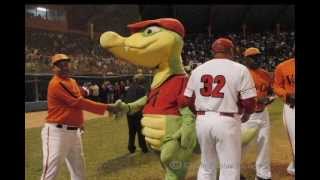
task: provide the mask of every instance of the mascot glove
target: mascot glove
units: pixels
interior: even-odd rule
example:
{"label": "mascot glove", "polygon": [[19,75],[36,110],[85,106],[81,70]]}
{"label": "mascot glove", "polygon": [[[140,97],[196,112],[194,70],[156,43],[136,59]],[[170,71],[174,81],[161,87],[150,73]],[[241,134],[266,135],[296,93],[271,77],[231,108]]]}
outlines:
{"label": "mascot glove", "polygon": [[118,99],[114,104],[108,104],[108,111],[118,116],[120,114],[127,114],[129,110],[129,105],[125,103],[122,101],[120,100],[122,99]]}
{"label": "mascot glove", "polygon": [[192,148],[196,145],[196,137],[195,120],[195,116],[192,112],[188,107],[185,107],[181,109],[180,110],[182,120],[182,124],[180,128],[177,132],[172,135],[172,138],[175,139],[179,140],[180,138],[180,142],[182,147],[187,149]]}

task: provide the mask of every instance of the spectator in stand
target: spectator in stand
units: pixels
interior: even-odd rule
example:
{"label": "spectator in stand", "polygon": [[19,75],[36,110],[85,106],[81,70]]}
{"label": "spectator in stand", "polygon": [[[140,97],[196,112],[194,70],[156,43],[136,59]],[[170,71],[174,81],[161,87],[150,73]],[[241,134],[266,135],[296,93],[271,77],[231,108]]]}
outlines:
{"label": "spectator in stand", "polygon": [[125,97],[126,91],[125,89],[126,85],[124,81],[122,80],[121,80],[119,85],[120,91],[120,99],[123,99]]}
{"label": "spectator in stand", "polygon": [[114,89],[114,101],[118,100],[119,98],[120,100],[120,96],[121,92],[119,82],[115,82]]}

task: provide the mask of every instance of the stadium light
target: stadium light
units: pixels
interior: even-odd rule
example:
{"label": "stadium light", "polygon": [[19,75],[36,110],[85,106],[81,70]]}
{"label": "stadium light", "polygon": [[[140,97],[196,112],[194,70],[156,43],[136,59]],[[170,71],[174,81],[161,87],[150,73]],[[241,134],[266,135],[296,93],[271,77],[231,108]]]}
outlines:
{"label": "stadium light", "polygon": [[46,11],[48,10],[45,8],[41,7],[37,7],[37,11],[47,12]]}

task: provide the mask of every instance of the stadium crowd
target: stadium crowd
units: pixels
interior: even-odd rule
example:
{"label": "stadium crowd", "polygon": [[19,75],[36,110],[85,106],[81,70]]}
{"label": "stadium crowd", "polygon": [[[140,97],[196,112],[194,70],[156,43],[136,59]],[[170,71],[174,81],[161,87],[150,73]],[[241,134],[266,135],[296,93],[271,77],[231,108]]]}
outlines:
{"label": "stadium crowd", "polygon": [[[259,49],[262,53],[262,58],[264,62],[262,67],[269,71],[273,71],[276,65],[284,60],[293,56],[292,49],[294,42],[295,36],[294,32],[282,32],[277,35],[275,33],[265,32],[263,33],[256,33],[248,34],[246,38],[241,34],[231,33],[227,35],[233,40],[237,50],[237,55],[235,60],[240,60],[245,49],[251,47],[255,47]],[[194,35],[190,35],[186,37],[184,50],[183,54],[183,58],[187,63],[202,63],[212,58],[210,47],[213,41],[218,38],[208,36],[205,34],[198,34]]]}
{"label": "stadium crowd", "polygon": [[[69,54],[73,60],[72,63],[72,70],[75,75],[106,75],[129,74],[134,74],[139,67],[117,60],[110,54],[102,50],[99,45],[97,38],[92,40],[88,36],[79,34],[55,32],[33,29],[26,29],[25,62],[25,71],[28,73],[46,73],[50,72],[49,65],[50,56],[57,52],[63,52]],[[241,53],[247,48],[252,46],[260,49],[263,55],[264,62],[263,67],[272,72],[276,65],[285,59],[292,56],[292,49],[294,42],[294,32],[282,32],[278,35],[268,32],[263,33],[256,33],[248,34],[246,38],[241,34],[232,33],[228,35],[235,42],[238,54],[236,60],[242,57]],[[185,44],[182,55],[184,64],[202,63],[208,60],[212,57],[210,49],[210,46],[217,37],[211,37],[206,34],[188,34],[185,40]],[[149,70],[142,68],[144,73],[149,73]]]}
{"label": "stadium crowd", "polygon": [[[56,32],[34,29],[26,29],[25,60],[25,73],[50,73],[50,57],[57,52],[63,52],[68,54],[73,59],[71,62],[71,68],[73,75],[97,75],[106,77],[109,75],[134,75],[140,68],[144,74],[152,73],[152,71],[144,68],[135,66],[118,60],[113,56],[101,48],[97,39],[91,39],[88,36],[74,33],[68,33]],[[256,47],[260,49],[262,53],[264,61],[262,67],[272,72],[277,64],[286,59],[292,56],[292,49],[294,42],[294,32],[282,32],[278,35],[268,32],[263,33],[258,33],[248,34],[245,39],[242,34],[231,33],[228,36],[233,40],[237,50],[237,55],[235,59],[239,61],[242,57],[242,52],[249,47]],[[212,43],[218,37],[213,37],[206,34],[188,34],[185,39],[185,43],[182,55],[183,60],[185,65],[202,63],[212,58],[210,47]],[[125,93],[124,87],[128,88],[129,82],[113,82],[107,81],[100,83],[96,83],[87,81],[84,85],[96,91],[91,98],[103,102],[112,103],[120,97],[123,97]],[[46,99],[45,90],[41,95],[40,99]]]}
{"label": "stadium crowd", "polygon": [[88,36],[72,33],[51,32],[42,30],[28,29],[26,32],[25,57],[26,55],[25,70],[28,73],[50,73],[50,57],[57,52],[63,52],[68,54],[73,59],[71,67],[74,75],[90,75],[94,74],[99,75],[130,74],[138,69],[134,66],[117,60],[99,47],[98,39],[91,40]]}

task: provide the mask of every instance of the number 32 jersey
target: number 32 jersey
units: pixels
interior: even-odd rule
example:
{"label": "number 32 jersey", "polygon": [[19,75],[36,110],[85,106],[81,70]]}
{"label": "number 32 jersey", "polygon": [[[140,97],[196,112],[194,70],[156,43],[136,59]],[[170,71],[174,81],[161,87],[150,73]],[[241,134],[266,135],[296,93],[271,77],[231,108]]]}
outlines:
{"label": "number 32 jersey", "polygon": [[239,99],[246,99],[256,97],[256,91],[253,79],[252,78],[248,69],[243,65],[228,59],[213,59],[199,66],[194,70],[193,70],[184,93],[184,95],[188,97],[192,97],[193,93],[195,94],[195,109],[198,111],[210,111],[223,112],[238,113],[238,103]]}

